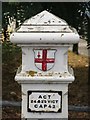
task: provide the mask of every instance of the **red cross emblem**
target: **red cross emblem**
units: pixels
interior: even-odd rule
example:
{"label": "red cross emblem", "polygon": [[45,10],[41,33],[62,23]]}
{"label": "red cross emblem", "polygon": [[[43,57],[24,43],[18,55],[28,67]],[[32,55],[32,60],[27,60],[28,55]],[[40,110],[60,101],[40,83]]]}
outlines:
{"label": "red cross emblem", "polygon": [[50,69],[54,66],[55,60],[55,54],[56,50],[54,49],[51,50],[47,49],[39,50],[41,49],[35,49],[34,52],[35,57],[34,61],[37,68],[43,71],[46,71]]}

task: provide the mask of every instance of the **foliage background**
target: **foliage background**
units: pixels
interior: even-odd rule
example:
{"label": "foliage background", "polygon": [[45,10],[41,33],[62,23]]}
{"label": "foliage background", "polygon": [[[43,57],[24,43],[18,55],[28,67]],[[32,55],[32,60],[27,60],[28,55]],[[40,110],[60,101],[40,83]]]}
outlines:
{"label": "foliage background", "polygon": [[[12,17],[16,19],[16,27],[18,27],[27,19],[31,17],[44,10],[48,10],[48,11],[65,20],[66,20],[69,25],[75,27],[81,36],[83,36],[87,41],[88,25],[88,21],[86,13],[86,11],[90,11],[90,2],[86,3],[82,3],[80,2],[76,3],[76,2],[67,3],[61,2],[63,3],[46,3],[20,2],[4,2],[6,3],[2,3],[2,28],[3,30],[8,26],[9,22],[9,17],[11,20],[11,16]],[[21,90],[20,92],[21,87],[20,86],[14,79],[17,69],[21,63],[21,49],[14,44],[10,43],[9,41],[9,37],[7,37],[8,41],[4,40],[2,44],[2,71],[3,69],[2,76],[2,88],[3,92],[2,97],[3,100],[20,101],[21,101]],[[69,104],[75,105],[79,105],[83,106],[84,105],[88,105],[88,66],[89,62],[88,61],[88,57],[77,55],[71,52],[69,52],[69,65],[72,66],[75,72],[75,75],[76,79],[69,87]],[[20,109],[7,107],[3,107],[3,118],[13,118],[20,117]],[[87,113],[86,112],[84,113],[69,113],[69,116],[75,118],[79,118],[88,117]]]}
{"label": "foliage background", "polygon": [[3,24],[2,25],[4,29],[9,23],[8,18],[13,17],[15,18],[17,23],[17,27],[21,24],[27,19],[34,15],[35,15],[40,12],[44,10],[48,10],[50,12],[63,19],[67,21],[68,24],[74,27],[78,30],[79,34],[84,35],[82,36],[87,35],[87,27],[88,23],[86,15],[86,11],[89,11],[90,13],[90,2],[47,2],[49,3],[45,2],[4,2],[6,3],[2,3],[2,15],[3,19],[2,17]]}

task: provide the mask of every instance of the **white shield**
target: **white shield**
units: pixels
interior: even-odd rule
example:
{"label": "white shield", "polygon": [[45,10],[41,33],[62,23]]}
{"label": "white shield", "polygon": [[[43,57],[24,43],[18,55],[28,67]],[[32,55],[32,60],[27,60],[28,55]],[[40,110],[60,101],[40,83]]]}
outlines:
{"label": "white shield", "polygon": [[49,70],[54,66],[55,60],[55,55],[56,49],[34,49],[34,62],[37,68],[43,71],[45,71]]}

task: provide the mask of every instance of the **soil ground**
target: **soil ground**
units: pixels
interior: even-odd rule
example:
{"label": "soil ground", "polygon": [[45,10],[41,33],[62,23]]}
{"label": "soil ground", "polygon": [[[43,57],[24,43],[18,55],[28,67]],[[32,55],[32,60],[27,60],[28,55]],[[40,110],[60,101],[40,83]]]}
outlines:
{"label": "soil ground", "polygon": [[[16,101],[21,101],[21,88],[20,86],[14,79],[17,69],[21,64],[21,49],[10,43],[5,42],[3,43],[2,56],[2,98],[3,100]],[[89,84],[88,80],[89,72],[89,57],[83,55],[79,55],[72,53],[74,52],[69,51],[68,54],[68,62],[70,66],[74,69],[75,81],[71,84],[69,86],[69,105],[81,105],[81,106],[85,105],[85,106],[89,104]],[[3,107],[2,110],[2,115],[3,119],[7,118],[12,119],[12,118],[16,118],[20,119],[20,109],[22,108],[16,107]],[[69,111],[69,118],[82,118],[83,120],[87,119],[89,120],[89,114],[86,112],[77,112]]]}

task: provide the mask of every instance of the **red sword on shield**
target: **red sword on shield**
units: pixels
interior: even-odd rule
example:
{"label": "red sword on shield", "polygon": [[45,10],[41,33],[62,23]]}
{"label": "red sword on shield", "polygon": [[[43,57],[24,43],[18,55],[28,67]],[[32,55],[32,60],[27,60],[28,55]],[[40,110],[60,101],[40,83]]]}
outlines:
{"label": "red sword on shield", "polygon": [[38,52],[38,56],[37,54],[38,58],[35,58],[35,63],[42,63],[42,69],[43,71],[47,71],[47,63],[54,63],[55,59],[53,58],[47,58],[47,50],[45,49],[46,50],[42,50],[42,58],[40,58],[40,52]]}

